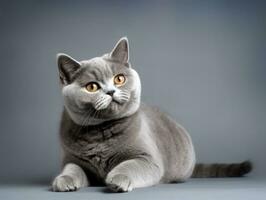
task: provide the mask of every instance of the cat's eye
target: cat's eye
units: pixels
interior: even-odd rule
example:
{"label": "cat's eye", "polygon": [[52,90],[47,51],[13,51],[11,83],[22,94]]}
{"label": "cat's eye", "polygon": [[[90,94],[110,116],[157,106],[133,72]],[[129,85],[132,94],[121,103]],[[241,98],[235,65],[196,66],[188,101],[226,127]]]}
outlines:
{"label": "cat's eye", "polygon": [[97,83],[93,82],[90,83],[89,82],[86,86],[86,89],[90,92],[95,92],[100,89],[100,87]]}
{"label": "cat's eye", "polygon": [[115,76],[114,79],[114,84],[117,86],[121,86],[125,83],[126,79],[124,75],[123,74],[119,74]]}

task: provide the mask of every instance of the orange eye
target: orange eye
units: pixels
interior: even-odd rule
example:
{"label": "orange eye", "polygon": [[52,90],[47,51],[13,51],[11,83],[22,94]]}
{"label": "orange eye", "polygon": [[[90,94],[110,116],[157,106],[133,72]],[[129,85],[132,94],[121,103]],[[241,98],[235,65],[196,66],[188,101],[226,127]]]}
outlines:
{"label": "orange eye", "polygon": [[114,79],[114,84],[118,86],[122,86],[125,82],[126,79],[124,75],[123,74],[119,74],[115,76]]}
{"label": "orange eye", "polygon": [[93,82],[90,82],[92,83],[88,83],[86,86],[86,89],[90,92],[96,92],[100,87],[97,83]]}

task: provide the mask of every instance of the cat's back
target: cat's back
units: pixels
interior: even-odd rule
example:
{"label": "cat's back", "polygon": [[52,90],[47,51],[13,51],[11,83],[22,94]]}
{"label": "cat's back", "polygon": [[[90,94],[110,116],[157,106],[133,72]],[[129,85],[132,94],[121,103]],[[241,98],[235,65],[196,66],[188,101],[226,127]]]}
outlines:
{"label": "cat's back", "polygon": [[149,105],[142,103],[140,107],[140,109],[145,115],[149,120],[149,123],[158,130],[166,132],[175,133],[176,131],[176,129],[184,128],[179,124],[167,113],[163,111],[159,108],[155,106]]}
{"label": "cat's back", "polygon": [[195,154],[191,138],[185,128],[179,124],[166,113],[162,111],[158,108],[154,106],[150,106],[143,103],[140,108],[143,113],[145,113],[146,118],[149,125],[150,130],[151,130],[157,145],[160,150],[160,153],[163,155],[166,172],[164,177],[167,182],[174,177],[178,177],[179,180],[182,176],[185,179],[190,176],[194,167],[195,161]]}
{"label": "cat's back", "polygon": [[169,142],[173,141],[176,146],[180,143],[190,143],[187,145],[192,146],[191,136],[190,138],[189,134],[185,128],[174,120],[170,115],[165,112],[161,111],[158,107],[154,106],[147,105],[142,103],[140,107],[141,111],[145,114],[145,117],[149,126],[155,135],[160,141],[164,141]]}

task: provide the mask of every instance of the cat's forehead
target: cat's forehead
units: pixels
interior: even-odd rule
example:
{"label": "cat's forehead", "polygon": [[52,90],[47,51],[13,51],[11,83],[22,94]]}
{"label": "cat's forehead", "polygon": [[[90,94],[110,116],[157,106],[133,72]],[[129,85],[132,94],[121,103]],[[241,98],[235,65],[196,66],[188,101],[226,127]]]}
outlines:
{"label": "cat's forehead", "polygon": [[88,60],[81,61],[80,63],[82,67],[81,73],[78,79],[78,82],[82,83],[81,84],[85,83],[89,81],[106,81],[112,77],[114,75],[118,73],[127,73],[128,69],[127,67],[116,64],[118,63],[113,63],[101,57],[98,57]]}
{"label": "cat's forehead", "polygon": [[86,60],[80,61],[81,66],[83,67],[98,68],[98,67],[102,68],[106,67],[107,63],[108,64],[103,58],[99,57],[96,57],[89,60]]}

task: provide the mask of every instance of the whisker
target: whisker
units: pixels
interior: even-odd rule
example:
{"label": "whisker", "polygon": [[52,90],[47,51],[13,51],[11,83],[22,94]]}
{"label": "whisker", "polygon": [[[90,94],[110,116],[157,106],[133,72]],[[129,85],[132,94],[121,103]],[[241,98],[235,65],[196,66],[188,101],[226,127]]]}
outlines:
{"label": "whisker", "polygon": [[95,104],[97,104],[105,98],[105,97],[102,96],[96,100]]}
{"label": "whisker", "polygon": [[106,99],[104,100],[100,103],[99,104],[98,106],[97,104],[97,108],[101,108],[108,100],[109,99]]}

